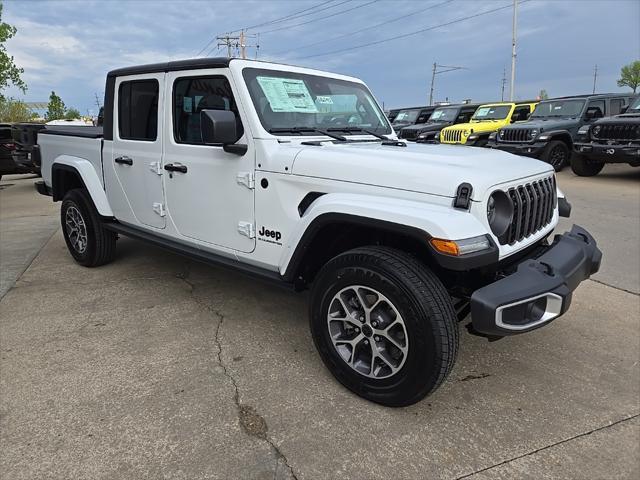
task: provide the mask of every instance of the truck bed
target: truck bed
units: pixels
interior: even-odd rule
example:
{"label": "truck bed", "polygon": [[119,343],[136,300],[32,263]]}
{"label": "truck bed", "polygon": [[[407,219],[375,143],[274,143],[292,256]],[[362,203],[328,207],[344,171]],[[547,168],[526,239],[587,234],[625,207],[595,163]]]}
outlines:
{"label": "truck bed", "polygon": [[103,127],[101,126],[44,126],[46,127],[38,132],[39,135],[45,134],[50,135],[70,136],[86,138],[103,138]]}

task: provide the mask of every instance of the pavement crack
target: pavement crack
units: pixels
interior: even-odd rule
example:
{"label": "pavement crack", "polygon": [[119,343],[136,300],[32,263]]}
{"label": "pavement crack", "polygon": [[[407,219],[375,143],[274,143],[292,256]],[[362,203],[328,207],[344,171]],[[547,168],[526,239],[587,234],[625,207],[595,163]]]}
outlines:
{"label": "pavement crack", "polygon": [[637,296],[640,296],[640,293],[620,287],[615,286],[599,280],[592,278],[589,279],[594,282],[614,289],[630,294]]}
{"label": "pavement crack", "polygon": [[240,391],[236,380],[223,358],[223,352],[222,343],[220,339],[220,333],[225,320],[224,314],[212,306],[198,299],[195,294],[196,286],[190,279],[190,263],[187,263],[183,272],[175,276],[181,280],[189,287],[191,296],[195,302],[213,314],[218,320],[216,326],[213,340],[216,347],[216,357],[217,363],[222,369],[223,373],[229,380],[233,388],[233,400],[238,413],[238,421],[243,431],[248,435],[266,442],[269,446],[275,458],[274,479],[278,479],[278,473],[281,462],[283,463],[293,479],[299,480],[286,456],[268,435],[268,426],[266,421],[257,411],[253,406],[243,404],[240,399]]}
{"label": "pavement crack", "polygon": [[455,480],[460,480],[468,478],[480,473],[482,473],[523,458],[571,441],[576,439],[581,438],[631,420],[640,417],[640,413],[636,413],[610,423],[597,427],[593,429],[553,443],[536,449],[531,451],[508,459],[493,465],[456,477]]}

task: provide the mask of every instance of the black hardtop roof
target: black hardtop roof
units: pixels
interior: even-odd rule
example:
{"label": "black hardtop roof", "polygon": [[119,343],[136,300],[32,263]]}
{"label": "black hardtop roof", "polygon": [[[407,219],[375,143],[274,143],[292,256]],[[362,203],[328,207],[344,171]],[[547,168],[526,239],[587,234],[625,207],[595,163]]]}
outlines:
{"label": "black hardtop roof", "polygon": [[210,68],[224,68],[228,67],[233,58],[223,57],[216,57],[212,58],[199,58],[182,60],[142,65],[126,67],[113,70],[107,73],[108,77],[124,76],[160,72],[164,72]]}
{"label": "black hardtop roof", "polygon": [[619,93],[612,93],[590,94],[573,95],[569,96],[555,97],[543,100],[539,102],[558,100],[583,99],[592,98],[598,98],[621,97],[619,96],[628,97],[632,97],[634,96],[633,92],[623,92]]}

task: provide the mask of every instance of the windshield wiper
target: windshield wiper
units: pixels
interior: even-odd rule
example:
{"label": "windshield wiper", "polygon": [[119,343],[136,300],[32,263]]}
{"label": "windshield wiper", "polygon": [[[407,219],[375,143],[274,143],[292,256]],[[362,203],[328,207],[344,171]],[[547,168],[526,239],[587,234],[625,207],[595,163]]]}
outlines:
{"label": "windshield wiper", "polygon": [[287,127],[283,128],[272,128],[267,131],[270,133],[296,133],[300,134],[307,133],[316,133],[330,137],[340,141],[348,141],[345,137],[325,130],[309,127]]}
{"label": "windshield wiper", "polygon": [[373,136],[382,140],[389,140],[388,136],[383,135],[371,130],[358,127],[334,127],[326,129],[329,132],[333,132],[335,131],[351,133],[356,132],[362,132]]}

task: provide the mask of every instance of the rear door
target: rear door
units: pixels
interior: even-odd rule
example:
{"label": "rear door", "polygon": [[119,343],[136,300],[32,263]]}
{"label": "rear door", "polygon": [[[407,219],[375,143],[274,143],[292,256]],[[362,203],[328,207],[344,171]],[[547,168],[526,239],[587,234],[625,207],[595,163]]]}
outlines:
{"label": "rear door", "polygon": [[149,74],[117,78],[115,87],[114,118],[115,124],[111,157],[109,166],[117,183],[116,188],[108,188],[110,204],[114,206],[116,218],[120,221],[163,229],[166,225],[161,165],[163,149],[161,134],[164,116],[158,114],[164,101],[164,73]]}

